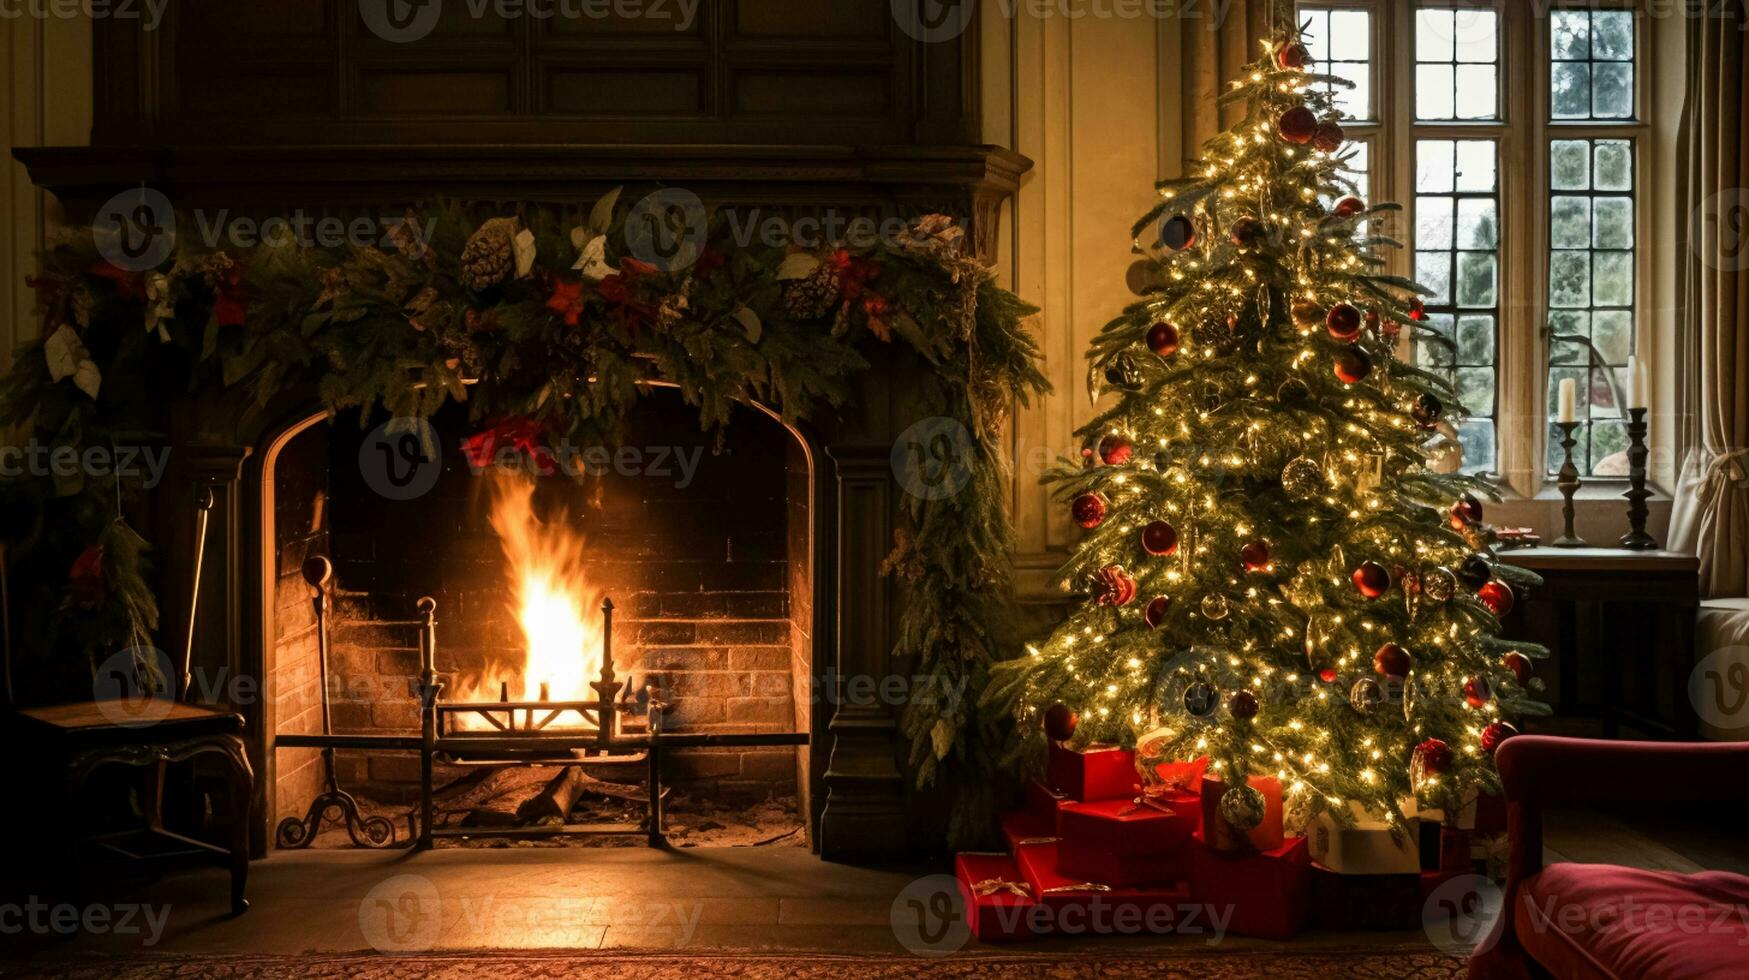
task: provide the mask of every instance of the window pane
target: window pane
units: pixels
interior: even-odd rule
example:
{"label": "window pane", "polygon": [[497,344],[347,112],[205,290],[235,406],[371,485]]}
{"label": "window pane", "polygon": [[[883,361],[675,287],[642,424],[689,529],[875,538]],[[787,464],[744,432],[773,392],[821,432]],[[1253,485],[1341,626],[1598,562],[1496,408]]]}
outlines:
{"label": "window pane", "polygon": [[1416,345],[1416,363],[1448,378],[1464,413],[1457,423],[1464,452],[1464,472],[1497,471],[1495,427],[1500,226],[1496,181],[1497,142],[1490,140],[1427,140],[1416,141],[1417,195],[1414,199],[1415,279],[1432,292],[1423,299],[1430,315],[1416,332],[1430,331],[1455,342],[1455,351],[1426,337]]}
{"label": "window pane", "polygon": [[[1560,379],[1572,378],[1580,391],[1574,460],[1583,475],[1614,475],[1625,472],[1625,439],[1611,378],[1619,383],[1634,347],[1635,246],[1631,140],[1552,140],[1550,146],[1551,183],[1563,190],[1550,196],[1549,333],[1566,339],[1551,342],[1548,407],[1553,416]],[[1560,445],[1551,442],[1549,464],[1551,473],[1561,465]]]}
{"label": "window pane", "polygon": [[1336,8],[1312,5],[1301,5],[1299,17],[1307,26],[1303,36],[1308,52],[1315,61],[1317,72],[1350,81],[1352,88],[1331,83],[1322,83],[1323,89],[1331,94],[1338,110],[1345,119],[1368,121],[1373,119],[1371,74],[1371,13],[1365,10]]}
{"label": "window pane", "polygon": [[1551,34],[1550,100],[1553,119],[1626,119],[1634,117],[1634,14],[1621,10],[1561,10],[1550,14]]}
{"label": "window pane", "polygon": [[1415,27],[1415,116],[1421,120],[1498,119],[1498,27],[1495,12],[1470,9],[1454,10],[1448,7],[1417,9]]}

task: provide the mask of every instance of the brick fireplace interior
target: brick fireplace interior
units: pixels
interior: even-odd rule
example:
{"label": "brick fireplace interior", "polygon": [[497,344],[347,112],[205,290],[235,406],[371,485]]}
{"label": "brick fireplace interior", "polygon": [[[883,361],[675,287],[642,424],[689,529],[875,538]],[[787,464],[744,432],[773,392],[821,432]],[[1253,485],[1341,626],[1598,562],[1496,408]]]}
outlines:
{"label": "brick fireplace interior", "polygon": [[[435,487],[411,500],[392,500],[373,490],[361,452],[377,419],[362,425],[355,414],[296,426],[267,459],[264,500],[274,551],[268,677],[273,734],[320,732],[314,592],[300,573],[306,558],[321,554],[333,562],[329,679],[334,729],[338,734],[417,734],[419,656],[414,603],[427,594],[437,601],[436,663],[451,698],[467,691],[496,698],[499,678],[518,664],[526,641],[512,597],[511,564],[489,519],[492,480],[532,481],[535,514],[583,535],[587,581],[616,604],[613,651],[616,669],[634,693],[654,685],[665,703],[664,731],[810,731],[817,687],[812,666],[814,533],[810,518],[814,489],[812,453],[796,432],[754,408],[738,408],[722,435],[700,431],[698,414],[672,390],[657,389],[643,399],[617,444],[553,443],[582,475],[535,476],[526,464],[507,475],[475,470],[458,447],[474,428],[462,406],[433,418],[443,463]],[[814,814],[810,754],[806,747],[690,748],[664,758],[664,780],[679,793],[735,805],[794,797],[799,815]],[[339,750],[335,767],[342,788],[377,801],[406,803],[418,793],[416,754]],[[273,819],[301,815],[322,788],[319,750],[279,750],[270,798]],[[511,689],[511,699],[537,694]]]}

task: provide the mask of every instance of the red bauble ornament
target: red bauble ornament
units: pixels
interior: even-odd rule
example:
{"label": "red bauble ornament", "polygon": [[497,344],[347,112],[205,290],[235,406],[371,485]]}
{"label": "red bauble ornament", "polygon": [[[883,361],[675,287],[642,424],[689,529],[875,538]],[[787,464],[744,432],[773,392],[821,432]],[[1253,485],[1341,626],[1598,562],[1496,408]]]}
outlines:
{"label": "red bauble ornament", "polygon": [[1465,680],[1462,689],[1466,703],[1475,708],[1483,708],[1492,697],[1491,687],[1485,677],[1474,676]]}
{"label": "red bauble ornament", "polygon": [[1459,529],[1466,523],[1474,523],[1482,521],[1484,514],[1483,505],[1480,500],[1466,491],[1452,508],[1453,526]]}
{"label": "red bauble ornament", "polygon": [[1423,301],[1417,297],[1410,299],[1407,305],[1409,310],[1409,318],[1418,322],[1427,320],[1427,316]]}
{"label": "red bauble ornament", "polygon": [[1345,137],[1345,133],[1339,124],[1333,121],[1325,121],[1317,125],[1311,142],[1315,149],[1327,153],[1332,153],[1340,148]]}
{"label": "red bauble ornament", "polygon": [[1166,219],[1162,224],[1160,236],[1160,244],[1172,252],[1183,251],[1196,243],[1197,235],[1195,226],[1191,219],[1184,215],[1180,214]]}
{"label": "red bauble ornament", "polygon": [[1365,210],[1366,206],[1363,200],[1355,196],[1346,196],[1337,200],[1333,206],[1334,213],[1339,217],[1346,218],[1359,214]]}
{"label": "red bauble ornament", "polygon": [[1098,454],[1103,462],[1109,465],[1122,465],[1130,460],[1133,454],[1133,447],[1129,441],[1122,436],[1110,435],[1101,440],[1098,450]]}
{"label": "red bauble ornament", "polygon": [[83,606],[93,606],[102,602],[108,592],[104,564],[105,550],[102,544],[93,544],[84,550],[74,561],[69,570],[67,585],[74,601]]}
{"label": "red bauble ornament", "polygon": [[1097,493],[1084,493],[1075,497],[1072,503],[1072,518],[1078,526],[1089,530],[1097,527],[1107,518],[1108,506],[1104,497]]}
{"label": "red bauble ornament", "polygon": [[1235,718],[1244,720],[1252,718],[1257,714],[1259,705],[1256,695],[1248,690],[1241,689],[1232,693],[1228,699],[1227,706],[1231,715]]}
{"label": "red bauble ornament", "polygon": [[1478,597],[1498,618],[1509,614],[1514,605],[1515,597],[1509,585],[1499,581],[1490,581],[1483,584],[1478,590]]}
{"label": "red bauble ornament", "polygon": [[1446,742],[1436,738],[1430,738],[1417,745],[1413,753],[1410,765],[1411,783],[1418,788],[1427,780],[1441,776],[1449,770],[1452,760],[1452,753]]}
{"label": "red bauble ornament", "polygon": [[1534,663],[1528,656],[1516,651],[1511,651],[1504,655],[1503,664],[1513,675],[1519,687],[1527,687],[1534,675]]}
{"label": "red bauble ornament", "polygon": [[1512,725],[1503,721],[1495,721],[1486,726],[1483,730],[1480,737],[1481,746],[1491,757],[1502,742],[1518,734],[1517,729]]}
{"label": "red bauble ornament", "polygon": [[1133,578],[1128,575],[1121,566],[1109,565],[1100,569],[1095,578],[1095,600],[1098,605],[1123,606],[1133,600],[1137,590],[1137,586]]}
{"label": "red bauble ornament", "polygon": [[1044,714],[1044,729],[1049,739],[1056,742],[1066,741],[1072,737],[1078,725],[1078,715],[1062,703],[1054,703]]}
{"label": "red bauble ornament", "polygon": [[1331,307],[1325,319],[1325,323],[1328,333],[1334,338],[1347,342],[1351,342],[1360,336],[1363,321],[1363,317],[1359,309],[1349,303],[1339,303]]}
{"label": "red bauble ornament", "polygon": [[1240,246],[1248,246],[1254,243],[1263,235],[1264,229],[1263,223],[1252,217],[1241,217],[1233,222],[1229,227],[1229,236],[1233,244]]}
{"label": "red bauble ornament", "polygon": [[1267,542],[1261,539],[1257,539],[1244,544],[1239,551],[1240,561],[1245,570],[1254,572],[1268,570],[1270,563],[1270,550]]}
{"label": "red bauble ornament", "polygon": [[1172,555],[1177,549],[1178,537],[1175,528],[1167,521],[1155,520],[1146,525],[1141,532],[1141,545],[1151,555],[1160,556]]}
{"label": "red bauble ornament", "polygon": [[1283,69],[1292,70],[1303,70],[1311,60],[1309,52],[1304,45],[1298,42],[1290,42],[1283,45],[1277,50],[1275,58],[1278,66]]}
{"label": "red bauble ornament", "polygon": [[1347,384],[1355,384],[1365,379],[1371,372],[1372,364],[1370,357],[1358,347],[1351,346],[1339,351],[1334,362],[1334,371],[1339,380]]}
{"label": "red bauble ornament", "polygon": [[1171,605],[1171,597],[1164,595],[1159,595],[1150,600],[1144,611],[1144,621],[1152,629],[1157,629],[1163,621]]}
{"label": "red bauble ornament", "polygon": [[1391,579],[1389,571],[1381,564],[1371,561],[1365,561],[1355,570],[1352,577],[1355,587],[1367,598],[1378,598],[1390,589]]}
{"label": "red bauble ornament", "polygon": [[1375,672],[1383,676],[1400,678],[1408,676],[1411,666],[1411,657],[1408,651],[1397,643],[1387,642],[1379,647],[1375,653],[1374,662]]}
{"label": "red bauble ornament", "polygon": [[1146,341],[1149,348],[1160,357],[1168,357],[1177,352],[1181,343],[1180,332],[1176,326],[1168,322],[1161,321],[1153,324],[1147,332]]}
{"label": "red bauble ornament", "polygon": [[1321,681],[1328,683],[1334,683],[1339,676],[1337,671],[1333,668],[1324,668],[1317,673]]}
{"label": "red bauble ornament", "polygon": [[1296,144],[1305,144],[1312,139],[1317,129],[1318,121],[1314,113],[1303,104],[1284,111],[1278,120],[1278,133],[1283,140]]}

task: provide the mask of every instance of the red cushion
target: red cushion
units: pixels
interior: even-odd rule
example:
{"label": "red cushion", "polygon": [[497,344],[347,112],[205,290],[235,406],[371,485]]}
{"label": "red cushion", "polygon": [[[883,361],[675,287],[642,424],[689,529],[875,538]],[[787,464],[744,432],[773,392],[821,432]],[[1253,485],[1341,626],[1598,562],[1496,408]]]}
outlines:
{"label": "red cushion", "polygon": [[1515,914],[1516,935],[1527,953],[1552,974],[1561,977],[1670,978],[1741,978],[1749,971],[1749,877],[1716,870],[1689,875],[1605,865],[1562,863],[1550,865],[1526,881]]}

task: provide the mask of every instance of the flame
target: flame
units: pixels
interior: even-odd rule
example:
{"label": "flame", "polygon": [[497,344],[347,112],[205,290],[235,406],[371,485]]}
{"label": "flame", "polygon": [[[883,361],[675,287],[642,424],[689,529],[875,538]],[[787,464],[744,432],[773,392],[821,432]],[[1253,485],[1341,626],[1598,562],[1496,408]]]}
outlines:
{"label": "flame", "polygon": [[[531,475],[497,469],[491,476],[489,521],[499,539],[507,567],[509,607],[522,629],[524,646],[521,666],[495,666],[479,684],[462,684],[461,700],[496,700],[501,686],[507,686],[512,699],[536,700],[545,684],[548,701],[592,701],[596,696],[589,683],[598,678],[602,664],[601,591],[592,587],[584,570],[585,537],[560,523],[546,523],[536,514],[533,502],[535,482]],[[557,723],[576,722],[575,716],[565,716]]]}

